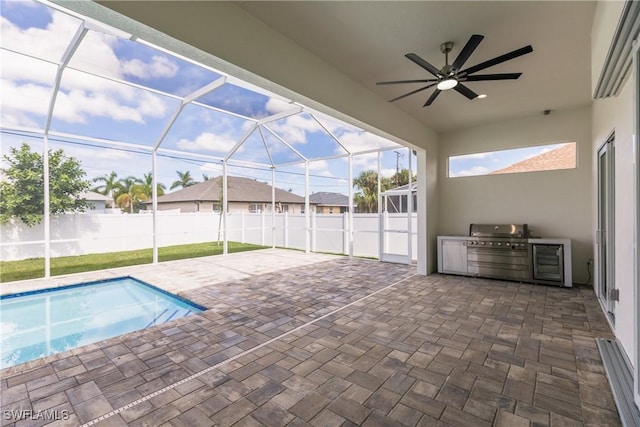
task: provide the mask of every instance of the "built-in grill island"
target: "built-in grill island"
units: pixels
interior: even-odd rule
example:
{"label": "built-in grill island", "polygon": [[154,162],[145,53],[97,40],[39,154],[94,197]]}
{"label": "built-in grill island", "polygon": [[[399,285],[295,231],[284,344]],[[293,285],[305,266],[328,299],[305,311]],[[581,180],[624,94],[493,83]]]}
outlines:
{"label": "built-in grill island", "polygon": [[528,224],[470,224],[468,236],[438,236],[438,272],[448,274],[459,274],[469,276],[571,287],[571,243],[569,239],[545,239],[531,237]]}
{"label": "built-in grill island", "polygon": [[469,275],[510,280],[527,281],[532,280],[532,270],[530,250],[528,242],[529,233],[527,224],[492,225],[482,224],[470,224],[469,238],[467,242],[467,271]]}

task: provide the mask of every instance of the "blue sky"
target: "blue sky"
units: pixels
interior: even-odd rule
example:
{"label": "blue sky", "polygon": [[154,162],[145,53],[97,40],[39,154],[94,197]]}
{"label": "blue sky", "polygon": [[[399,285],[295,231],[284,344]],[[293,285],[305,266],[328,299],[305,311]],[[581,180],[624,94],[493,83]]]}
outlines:
{"label": "blue sky", "polygon": [[[181,103],[178,99],[220,78],[221,74],[146,45],[90,30],[76,51],[64,72],[54,109],[51,132],[123,142],[134,146],[153,147]],[[25,0],[3,0],[0,14],[2,35],[0,125],[5,129],[43,129],[58,62],[81,23],[80,19],[36,2]],[[189,171],[196,180],[201,180],[203,173],[211,177],[221,174],[220,162],[197,156],[224,156],[252,127],[255,121],[296,107],[274,95],[247,89],[250,85],[226,83],[220,87],[197,99],[198,103],[234,113],[227,114],[192,103],[185,107],[163,141],[161,148],[183,152],[169,154],[159,160],[159,181],[168,186],[177,178],[176,170]],[[402,151],[401,167],[408,167],[408,150],[389,141],[319,113],[310,114],[306,112],[290,116],[269,123],[262,133],[255,131],[231,159],[262,164],[269,164],[266,144],[276,164],[301,160],[296,151],[311,160],[346,153],[317,121],[354,152],[386,147]],[[51,137],[51,148],[61,148],[81,161],[89,179],[116,171],[120,177],[140,176],[151,171],[151,156],[133,147],[115,148],[89,140]],[[311,191],[327,191],[348,192],[346,159],[310,161]],[[282,168],[275,185],[304,194],[304,164]],[[11,147],[25,141],[41,150],[43,145],[38,139],[3,132],[0,151],[5,155]],[[229,167],[230,174],[270,180],[271,172],[265,167],[245,167]],[[377,154],[354,156],[354,177],[364,170],[377,168]],[[386,150],[382,156],[382,174],[390,177],[396,170],[396,153]],[[126,81],[152,90],[129,86],[110,79]]]}

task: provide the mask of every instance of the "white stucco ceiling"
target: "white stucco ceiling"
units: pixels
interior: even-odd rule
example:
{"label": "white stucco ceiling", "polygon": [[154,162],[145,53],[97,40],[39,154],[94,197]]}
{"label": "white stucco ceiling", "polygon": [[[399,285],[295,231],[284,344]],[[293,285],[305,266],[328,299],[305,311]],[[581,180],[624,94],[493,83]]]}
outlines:
{"label": "white stucco ceiling", "polygon": [[412,51],[438,67],[444,66],[444,57],[439,48],[441,42],[452,41],[456,44],[449,60],[454,59],[472,34],[480,34],[486,37],[465,65],[470,66],[530,44],[535,52],[487,69],[482,73],[522,72],[520,79],[514,81],[470,82],[467,86],[478,93],[485,93],[489,97],[470,101],[455,91],[443,92],[430,107],[422,108],[432,89],[395,101],[399,108],[437,131],[465,128],[484,123],[540,113],[545,109],[558,110],[590,103],[590,38],[595,2],[576,1],[498,2],[468,1],[460,2],[240,2],[243,9],[385,99],[390,99],[418,88],[420,84],[376,86],[376,81],[429,78],[433,77],[403,56]]}

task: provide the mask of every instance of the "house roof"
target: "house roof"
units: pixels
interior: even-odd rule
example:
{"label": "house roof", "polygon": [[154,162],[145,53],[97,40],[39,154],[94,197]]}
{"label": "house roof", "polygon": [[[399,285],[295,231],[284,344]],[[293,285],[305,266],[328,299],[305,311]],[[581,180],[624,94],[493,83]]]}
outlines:
{"label": "house roof", "polygon": [[[231,176],[227,177],[227,198],[229,202],[245,202],[270,203],[272,200],[272,186],[254,179]],[[218,177],[186,187],[177,191],[163,195],[158,198],[158,203],[209,201],[214,202],[222,200],[222,176]],[[275,187],[275,201],[285,203],[304,203],[304,197],[289,192]]]}
{"label": "house roof", "polygon": [[[407,192],[409,188],[409,183],[404,185],[388,189],[380,194],[384,195],[391,195],[404,194]],[[417,181],[416,183],[415,181],[411,183],[411,192],[416,194],[417,190]]]}
{"label": "house roof", "polygon": [[349,206],[349,197],[340,193],[326,192],[318,192],[310,195],[309,198],[310,202],[318,205],[319,206]]}
{"label": "house roof", "polygon": [[80,194],[80,198],[83,198],[89,201],[100,201],[111,202],[112,198],[108,196],[92,191],[87,191]]}
{"label": "house roof", "polygon": [[567,143],[557,148],[511,165],[504,168],[493,171],[488,174],[499,174],[510,173],[529,172],[546,170],[571,169],[576,167],[576,156],[575,143]]}

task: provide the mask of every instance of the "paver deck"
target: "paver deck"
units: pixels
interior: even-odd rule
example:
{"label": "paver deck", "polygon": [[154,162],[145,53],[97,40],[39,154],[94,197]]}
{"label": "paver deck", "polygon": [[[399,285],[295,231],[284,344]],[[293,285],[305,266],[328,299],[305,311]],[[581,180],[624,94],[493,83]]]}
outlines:
{"label": "paver deck", "polygon": [[[1,371],[2,425],[45,425],[52,420],[24,419],[27,414],[60,415],[52,425],[146,426],[402,426],[581,426],[620,426],[620,422],[595,342],[596,337],[614,338],[590,288],[578,287],[570,289],[441,275],[416,276],[414,267],[367,260],[274,250],[174,262],[141,268],[89,274],[91,279],[127,274],[168,289],[209,308],[206,312],[142,331],[132,333]],[[32,281],[21,285],[33,287],[79,279],[78,275],[49,281]],[[226,268],[232,277],[222,277]]]}

